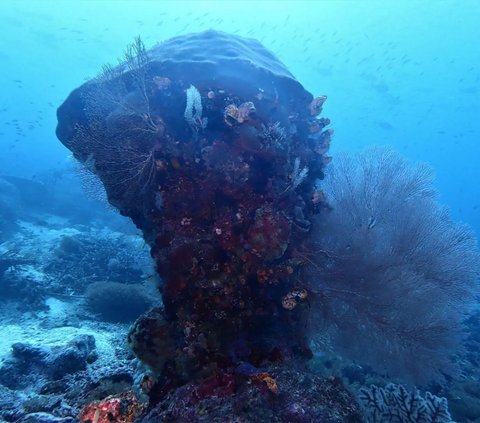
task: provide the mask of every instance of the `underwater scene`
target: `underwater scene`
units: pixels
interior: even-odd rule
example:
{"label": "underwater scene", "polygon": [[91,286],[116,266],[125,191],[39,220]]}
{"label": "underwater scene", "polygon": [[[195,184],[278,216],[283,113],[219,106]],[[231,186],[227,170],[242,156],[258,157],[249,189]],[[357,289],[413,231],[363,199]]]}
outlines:
{"label": "underwater scene", "polygon": [[480,165],[480,47],[480,2],[474,0],[322,1],[3,0],[0,6],[0,423],[480,423]]}

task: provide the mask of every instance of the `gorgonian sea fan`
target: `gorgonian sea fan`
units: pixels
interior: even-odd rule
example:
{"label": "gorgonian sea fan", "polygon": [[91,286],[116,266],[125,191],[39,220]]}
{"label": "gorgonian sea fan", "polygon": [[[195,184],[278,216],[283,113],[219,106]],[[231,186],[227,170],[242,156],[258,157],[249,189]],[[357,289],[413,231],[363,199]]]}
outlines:
{"label": "gorgonian sea fan", "polygon": [[307,277],[310,291],[314,292],[312,329],[313,337],[320,341],[325,341],[346,356],[370,365],[375,369],[417,383],[427,383],[433,380],[442,380],[445,374],[454,372],[451,356],[459,350],[462,333],[462,321],[471,308],[479,291],[478,279],[480,258],[477,243],[472,230],[466,225],[454,222],[447,209],[438,204],[431,168],[421,164],[411,164],[389,148],[369,148],[359,155],[349,154],[339,155],[329,168],[323,186],[332,208],[313,225],[314,248],[305,257],[310,264]]}

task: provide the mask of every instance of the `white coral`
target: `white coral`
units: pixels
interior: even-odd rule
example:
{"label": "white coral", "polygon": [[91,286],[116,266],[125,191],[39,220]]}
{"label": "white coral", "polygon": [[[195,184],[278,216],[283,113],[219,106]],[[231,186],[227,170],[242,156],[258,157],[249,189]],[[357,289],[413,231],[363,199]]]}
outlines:
{"label": "white coral", "polygon": [[294,168],[291,176],[293,187],[296,188],[302,183],[308,174],[308,167],[305,167],[300,170],[300,159],[298,156],[295,160],[294,164]]}
{"label": "white coral", "polygon": [[202,119],[202,111],[203,111],[200,94],[198,90],[195,86],[191,85],[186,91],[186,105],[184,113],[184,116],[189,125],[195,127],[200,127],[204,128],[206,125],[206,119]]}

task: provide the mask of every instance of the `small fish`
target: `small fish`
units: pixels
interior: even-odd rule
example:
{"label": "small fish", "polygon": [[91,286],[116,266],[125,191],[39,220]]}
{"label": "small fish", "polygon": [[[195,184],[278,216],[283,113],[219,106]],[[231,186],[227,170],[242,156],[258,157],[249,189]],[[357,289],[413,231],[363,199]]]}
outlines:
{"label": "small fish", "polygon": [[375,217],[371,216],[369,219],[367,229],[369,229],[369,230],[373,228],[376,224],[376,222],[377,222]]}
{"label": "small fish", "polygon": [[385,121],[377,121],[376,123],[380,128],[385,130],[390,131],[394,129],[393,125]]}

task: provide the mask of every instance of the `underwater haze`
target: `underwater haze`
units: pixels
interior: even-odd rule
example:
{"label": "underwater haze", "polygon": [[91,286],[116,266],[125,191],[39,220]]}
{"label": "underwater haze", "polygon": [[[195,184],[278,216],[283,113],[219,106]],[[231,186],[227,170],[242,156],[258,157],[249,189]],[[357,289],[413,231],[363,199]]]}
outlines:
{"label": "underwater haze", "polygon": [[3,0],[0,11],[0,422],[35,423],[271,422],[286,423],[480,423],[480,186],[480,47],[480,1],[233,0]]}
{"label": "underwater haze", "polygon": [[429,162],[434,167],[442,202],[450,207],[455,217],[471,224],[480,233],[480,196],[478,190],[480,171],[477,163],[479,131],[478,100],[480,77],[480,52],[478,48],[480,5],[473,1],[390,1],[222,2],[194,1],[190,2],[146,1],[3,1],[0,6],[2,26],[1,67],[2,98],[0,140],[2,173],[31,177],[36,174],[65,168],[67,153],[54,136],[55,110],[71,89],[99,72],[105,63],[116,63],[126,45],[139,34],[147,47],[176,35],[213,28],[258,39],[284,62],[295,76],[310,92],[329,95],[326,110],[335,125],[335,138],[330,151],[359,150],[371,144],[390,145],[411,159]]}

